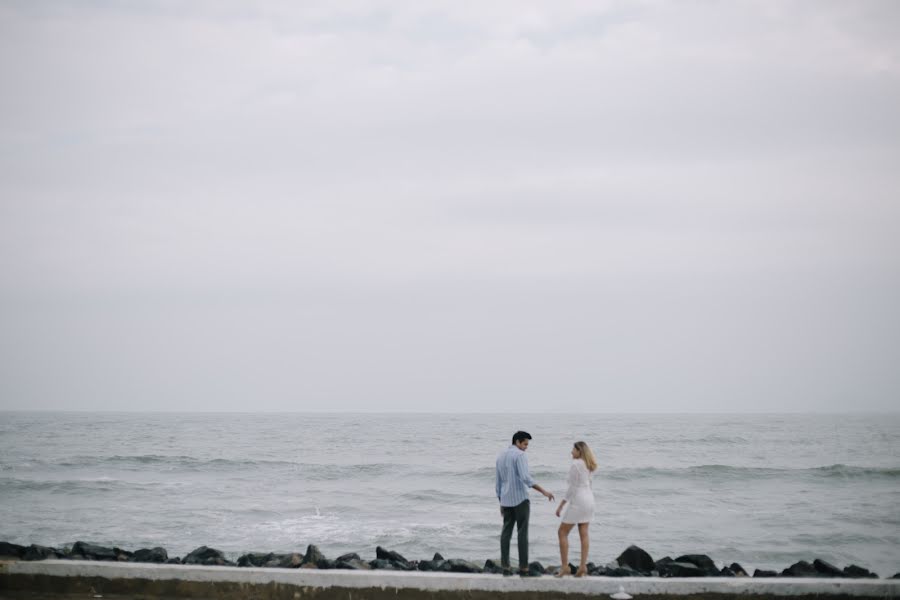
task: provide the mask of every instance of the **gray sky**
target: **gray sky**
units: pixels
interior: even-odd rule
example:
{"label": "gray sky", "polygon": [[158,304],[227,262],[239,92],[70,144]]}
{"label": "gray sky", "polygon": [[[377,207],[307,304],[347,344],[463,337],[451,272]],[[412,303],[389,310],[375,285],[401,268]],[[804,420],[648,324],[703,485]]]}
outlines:
{"label": "gray sky", "polygon": [[0,2],[0,409],[277,410],[823,411],[897,410],[900,378],[900,3],[892,1],[427,2],[17,1]]}

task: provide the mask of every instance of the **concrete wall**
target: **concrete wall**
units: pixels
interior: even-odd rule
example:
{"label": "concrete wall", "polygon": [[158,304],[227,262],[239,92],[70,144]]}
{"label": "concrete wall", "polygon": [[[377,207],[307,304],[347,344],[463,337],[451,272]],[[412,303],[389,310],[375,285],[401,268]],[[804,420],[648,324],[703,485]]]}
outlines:
{"label": "concrete wall", "polygon": [[53,597],[90,598],[95,595],[137,598],[204,598],[253,600],[388,600],[422,599],[427,600],[477,600],[502,597],[516,600],[605,598],[622,588],[636,598],[674,600],[680,597],[710,600],[752,597],[757,600],[791,597],[826,597],[830,600],[873,598],[885,599],[900,598],[900,580],[702,578],[686,579],[589,577],[581,579],[567,578],[561,580],[550,576],[535,578],[504,577],[496,575],[375,571],[353,571],[186,566],[50,560],[37,562],[0,562],[0,598],[38,598]]}

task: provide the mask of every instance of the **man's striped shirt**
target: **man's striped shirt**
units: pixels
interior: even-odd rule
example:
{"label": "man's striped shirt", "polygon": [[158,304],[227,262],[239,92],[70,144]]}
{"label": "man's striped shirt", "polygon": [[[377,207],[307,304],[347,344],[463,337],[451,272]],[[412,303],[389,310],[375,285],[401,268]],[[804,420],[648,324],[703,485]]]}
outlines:
{"label": "man's striped shirt", "polygon": [[529,499],[528,488],[534,486],[535,482],[530,475],[526,453],[513,444],[498,456],[496,463],[496,495],[500,501],[500,505],[504,507],[514,507]]}

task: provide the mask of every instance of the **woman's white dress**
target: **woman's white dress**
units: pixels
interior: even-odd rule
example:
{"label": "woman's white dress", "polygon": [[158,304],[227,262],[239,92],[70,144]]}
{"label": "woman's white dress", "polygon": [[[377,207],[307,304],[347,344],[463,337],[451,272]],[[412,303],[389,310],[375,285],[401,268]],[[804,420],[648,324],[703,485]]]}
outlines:
{"label": "woman's white dress", "polygon": [[562,514],[562,522],[569,524],[590,522],[593,518],[595,502],[592,487],[592,475],[582,459],[574,459],[570,468],[567,482],[568,488],[564,498],[568,502]]}

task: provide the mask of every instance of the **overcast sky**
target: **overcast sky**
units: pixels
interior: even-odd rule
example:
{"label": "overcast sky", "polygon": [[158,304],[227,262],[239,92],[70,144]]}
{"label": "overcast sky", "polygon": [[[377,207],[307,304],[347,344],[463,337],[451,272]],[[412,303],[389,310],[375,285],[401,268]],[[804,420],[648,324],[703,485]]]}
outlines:
{"label": "overcast sky", "polygon": [[0,409],[157,410],[676,411],[895,411],[900,392],[900,3],[891,0],[801,1],[387,2],[67,1],[0,1]]}

